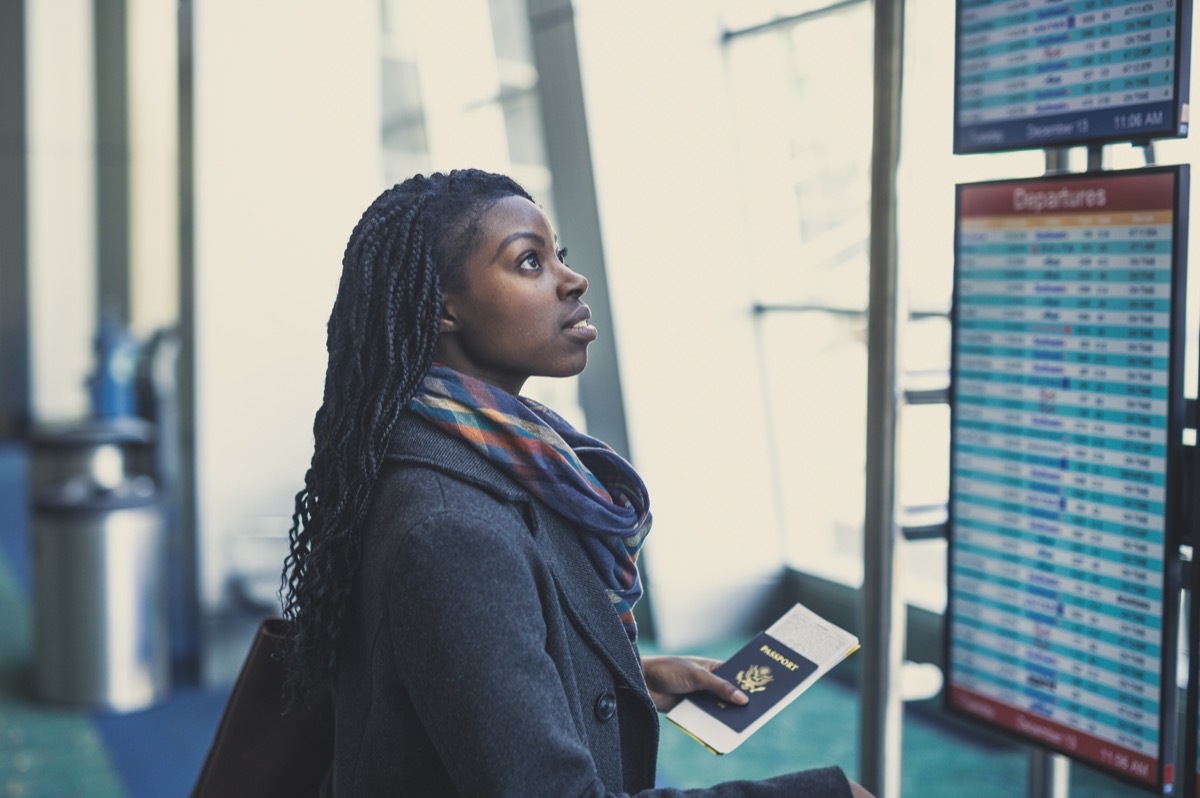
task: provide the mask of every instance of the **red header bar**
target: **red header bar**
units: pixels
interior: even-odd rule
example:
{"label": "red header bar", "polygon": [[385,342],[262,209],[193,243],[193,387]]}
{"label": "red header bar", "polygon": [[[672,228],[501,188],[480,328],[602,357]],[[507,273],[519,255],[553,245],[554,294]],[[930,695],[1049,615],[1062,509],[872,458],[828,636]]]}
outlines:
{"label": "red header bar", "polygon": [[1088,214],[1092,213],[1173,210],[1175,174],[1170,171],[1148,174],[1118,175],[1074,178],[1039,178],[960,186],[959,211],[962,218],[1022,215],[1031,216]]}

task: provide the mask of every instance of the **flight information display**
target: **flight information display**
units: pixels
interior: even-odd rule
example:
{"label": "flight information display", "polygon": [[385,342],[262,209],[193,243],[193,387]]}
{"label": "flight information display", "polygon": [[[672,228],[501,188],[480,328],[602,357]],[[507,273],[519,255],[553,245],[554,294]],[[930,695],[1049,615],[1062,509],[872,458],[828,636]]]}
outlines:
{"label": "flight information display", "polygon": [[954,152],[959,154],[1053,147],[1109,141],[1138,141],[1187,135],[1190,0],[958,0],[956,26],[955,115]]}
{"label": "flight information display", "polygon": [[962,185],[958,186],[952,357],[950,538],[948,632],[948,707],[1146,787],[1165,789],[1175,777],[1162,752],[1173,748],[1175,634],[1178,587],[1170,565],[1183,417],[1181,350],[1187,166]]}

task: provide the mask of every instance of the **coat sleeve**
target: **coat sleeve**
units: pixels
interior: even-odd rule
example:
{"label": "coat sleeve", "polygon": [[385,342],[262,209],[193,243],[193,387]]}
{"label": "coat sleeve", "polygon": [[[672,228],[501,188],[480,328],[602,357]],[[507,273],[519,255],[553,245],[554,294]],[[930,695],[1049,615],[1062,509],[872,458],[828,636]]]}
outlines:
{"label": "coat sleeve", "polygon": [[[411,529],[391,570],[389,608],[394,665],[420,720],[459,793],[476,796],[607,796],[588,746],[576,724],[562,678],[546,649],[547,629],[541,601],[554,587],[545,569],[539,568],[533,538],[520,522],[498,523],[496,518],[445,509]],[[791,796],[850,798],[847,782],[839,768],[827,768],[755,782],[732,782],[706,790],[649,790],[641,796],[712,796],[716,798]]]}

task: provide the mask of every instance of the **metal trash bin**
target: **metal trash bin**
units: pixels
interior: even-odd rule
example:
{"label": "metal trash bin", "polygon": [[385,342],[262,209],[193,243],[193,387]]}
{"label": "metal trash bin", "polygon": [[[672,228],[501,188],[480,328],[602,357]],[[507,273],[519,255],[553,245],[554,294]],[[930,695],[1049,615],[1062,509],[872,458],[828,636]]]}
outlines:
{"label": "metal trash bin", "polygon": [[170,643],[164,573],[165,535],[162,510],[152,479],[143,476],[127,480],[110,490],[83,475],[43,490],[34,498],[31,534],[34,595],[35,681],[40,696],[50,702],[121,712],[144,709],[164,699],[170,690]]}
{"label": "metal trash bin", "polygon": [[72,478],[88,474],[96,484],[112,489],[128,478],[143,475],[157,477],[155,425],[143,419],[129,418],[94,419],[37,425],[30,436],[30,464],[29,481],[30,495],[35,498],[42,490]]}

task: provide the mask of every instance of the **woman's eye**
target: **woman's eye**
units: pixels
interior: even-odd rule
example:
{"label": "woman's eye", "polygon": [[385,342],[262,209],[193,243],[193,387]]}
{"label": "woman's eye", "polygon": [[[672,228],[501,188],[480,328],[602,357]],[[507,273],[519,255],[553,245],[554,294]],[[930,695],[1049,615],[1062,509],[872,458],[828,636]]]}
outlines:
{"label": "woman's eye", "polygon": [[556,255],[559,261],[565,265],[566,265],[566,259],[568,254],[568,250],[565,246],[556,250]]}
{"label": "woman's eye", "polygon": [[541,268],[540,262],[536,253],[532,252],[526,254],[518,264],[519,268],[526,270],[536,270]]}

